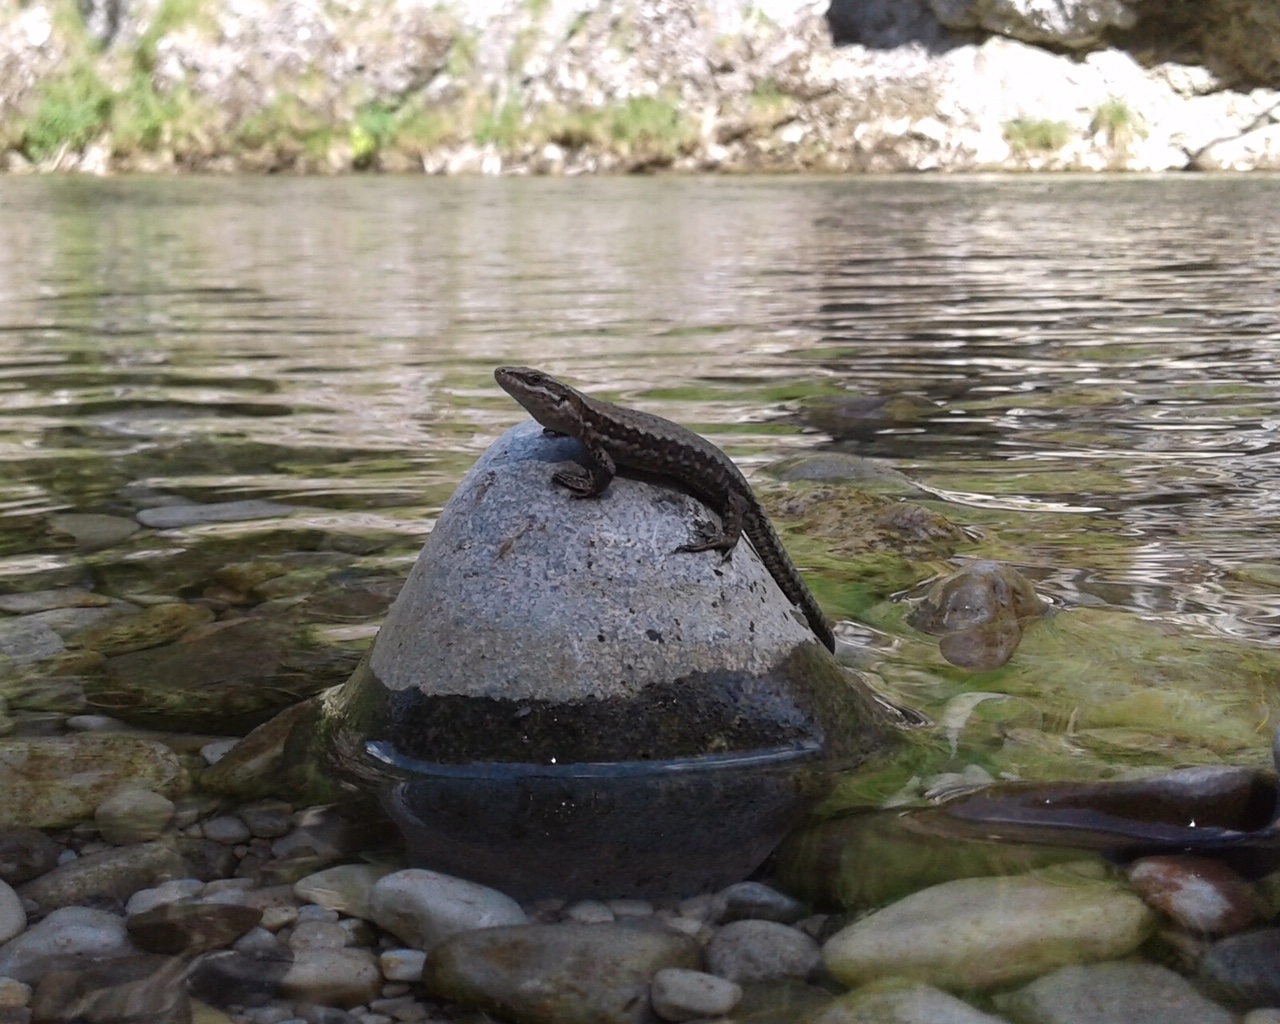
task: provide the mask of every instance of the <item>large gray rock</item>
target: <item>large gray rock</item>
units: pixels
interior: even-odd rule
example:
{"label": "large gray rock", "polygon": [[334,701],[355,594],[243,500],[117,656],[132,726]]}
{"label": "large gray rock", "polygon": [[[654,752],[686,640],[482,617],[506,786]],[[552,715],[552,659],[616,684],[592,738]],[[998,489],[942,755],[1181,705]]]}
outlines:
{"label": "large gray rock", "polygon": [[0,948],[0,977],[11,977],[28,984],[36,982],[55,958],[78,955],[87,958],[109,958],[137,952],[128,938],[124,917],[102,911],[81,907],[68,907],[55,911]]}
{"label": "large gray rock", "polygon": [[1070,48],[1097,46],[1109,29],[1129,29],[1136,23],[1137,16],[1132,6],[1119,0],[928,0],[939,21],[949,28],[965,30],[979,29],[1034,43]]}
{"label": "large gray rock", "polygon": [[844,672],[800,618],[745,540],[726,560],[716,553],[676,553],[677,548],[714,525],[706,507],[666,483],[618,477],[599,500],[576,500],[551,481],[556,467],[580,455],[578,441],[547,437],[532,420],[505,433],[467,474],[441,515],[367,659],[321,713],[344,772],[362,785],[389,762],[416,781],[384,788],[383,797],[408,834],[414,863],[480,881],[515,895],[600,896],[686,894],[738,881],[756,867],[821,790],[829,768],[853,766],[887,743],[883,719],[866,690]]}

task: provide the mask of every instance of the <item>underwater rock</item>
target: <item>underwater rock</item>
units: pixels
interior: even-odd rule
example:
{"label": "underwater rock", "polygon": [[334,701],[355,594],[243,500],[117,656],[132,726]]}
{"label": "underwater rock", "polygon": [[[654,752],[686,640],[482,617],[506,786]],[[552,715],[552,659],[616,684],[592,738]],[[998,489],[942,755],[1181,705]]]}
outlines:
{"label": "underwater rock", "polygon": [[1220,940],[1211,946],[1201,961],[1199,970],[1200,976],[1212,990],[1234,1005],[1247,1009],[1280,1006],[1280,928],[1272,927],[1237,934]]}
{"label": "underwater rock", "polygon": [[939,647],[943,657],[953,664],[975,671],[989,671],[1005,664],[1017,648],[1026,624],[1044,615],[1049,606],[1037,596],[1030,582],[1015,569],[994,561],[979,560],[934,583],[918,606],[908,615],[907,622],[919,631],[941,636]]}
{"label": "underwater rock", "polygon": [[153,728],[221,734],[252,728],[276,712],[341,680],[350,672],[356,656],[353,652],[311,644],[297,627],[258,618],[246,618],[211,624],[177,642],[108,658],[105,675],[86,682],[86,694],[92,707],[130,723]]}
{"label": "underwater rock", "polygon": [[264,500],[252,499],[239,501],[203,504],[169,505],[144,509],[138,512],[136,518],[142,525],[156,529],[174,529],[211,523],[236,522],[268,518],[287,517],[303,510],[299,507]]}
{"label": "underwater rock", "polygon": [[1056,1024],[1099,1021],[1133,1024],[1234,1024],[1237,1018],[1227,1010],[1204,998],[1189,981],[1164,966],[1132,960],[1123,962],[1065,966],[1040,978],[1016,991],[996,996],[996,1006],[1016,1020]]}
{"label": "underwater rock", "polygon": [[139,530],[138,524],[132,520],[116,516],[88,513],[62,513],[50,516],[48,523],[50,529],[55,535],[60,534],[69,537],[81,551],[92,551],[111,546],[128,538]]}
{"label": "underwater rock", "polygon": [[95,808],[116,791],[127,786],[143,787],[170,796],[184,791],[188,779],[179,759],[168,747],[154,741],[126,735],[109,733],[46,737],[0,739],[0,824],[44,828],[69,826],[92,818]]}
{"label": "underwater rock", "polygon": [[979,1011],[955,996],[929,985],[891,979],[866,985],[833,1001],[818,1011],[800,1019],[801,1024],[916,1024],[1006,1024],[1005,1020]]}
{"label": "underwater rock", "polygon": [[860,920],[837,933],[823,946],[823,961],[830,975],[850,988],[889,975],[920,980],[943,988],[967,990],[985,989],[1035,977],[1063,964],[1120,958],[1134,951],[1155,928],[1156,918],[1140,899],[1115,884],[1079,878],[1070,880],[1063,869],[1051,879],[1035,877],[961,879],[922,890]]}
{"label": "underwater rock", "polygon": [[715,553],[676,553],[708,521],[703,505],[667,485],[619,476],[599,501],[575,501],[551,482],[554,467],[581,452],[576,440],[548,437],[531,421],[506,432],[470,471],[445,508],[367,658],[320,713],[339,769],[358,787],[381,782],[383,800],[408,835],[411,862],[490,884],[516,896],[644,896],[714,889],[749,875],[826,786],[830,770],[854,766],[889,743],[888,727],[869,692],[848,677],[794,610],[748,544],[740,544],[727,560]]}
{"label": "underwater rock", "polygon": [[648,989],[651,978],[662,968],[698,969],[701,957],[697,943],[692,938],[656,929],[613,924],[584,925],[560,924],[500,927],[468,932],[443,941],[428,953],[422,981],[431,994],[455,1001],[528,1024],[641,1024],[649,1015]]}
{"label": "underwater rock", "polygon": [[1221,935],[1240,931],[1260,921],[1266,914],[1265,903],[1257,889],[1224,864],[1207,858],[1181,855],[1141,858],[1129,866],[1127,873],[1131,885],[1152,906],[1161,911],[1182,927],[1201,935]]}
{"label": "underwater rock", "polygon": [[197,626],[211,622],[215,615],[206,607],[175,602],[151,607],[132,615],[117,617],[106,623],[77,632],[69,639],[70,646],[97,651],[106,656],[119,655],[155,647],[173,642]]}

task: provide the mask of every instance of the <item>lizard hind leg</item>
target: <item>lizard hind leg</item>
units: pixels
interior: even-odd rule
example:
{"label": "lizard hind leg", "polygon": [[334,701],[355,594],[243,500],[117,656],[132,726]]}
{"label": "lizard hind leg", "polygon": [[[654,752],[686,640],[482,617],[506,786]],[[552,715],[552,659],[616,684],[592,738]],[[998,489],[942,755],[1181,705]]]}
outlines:
{"label": "lizard hind leg", "polygon": [[706,537],[694,543],[682,545],[675,550],[680,553],[694,553],[712,550],[721,551],[723,561],[728,561],[742,534],[744,505],[740,498],[731,494],[721,515],[722,525],[721,532]]}

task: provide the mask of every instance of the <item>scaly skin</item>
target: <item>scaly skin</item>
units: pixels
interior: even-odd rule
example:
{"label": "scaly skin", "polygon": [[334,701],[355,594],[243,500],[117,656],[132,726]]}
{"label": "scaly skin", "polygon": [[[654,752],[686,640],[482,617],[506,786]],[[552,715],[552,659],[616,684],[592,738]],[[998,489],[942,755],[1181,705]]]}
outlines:
{"label": "scaly skin", "polygon": [[583,499],[602,495],[620,466],[673,478],[722,518],[722,533],[677,549],[683,552],[718,550],[728,557],[744,533],[785,596],[803,612],[812,629],[827,648],[834,651],[835,639],[818,605],[785,550],[748,482],[727,455],[706,439],[666,419],[587,396],[540,371],[525,367],[500,367],[495,370],[495,380],[548,431],[576,438],[587,451],[587,470],[556,472],[552,479]]}

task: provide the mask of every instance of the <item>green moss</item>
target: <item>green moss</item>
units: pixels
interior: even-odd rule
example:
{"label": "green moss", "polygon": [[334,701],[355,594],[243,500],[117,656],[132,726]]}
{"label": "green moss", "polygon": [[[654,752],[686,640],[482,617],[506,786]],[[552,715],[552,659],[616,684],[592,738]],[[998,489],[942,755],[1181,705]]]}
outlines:
{"label": "green moss", "polygon": [[1043,119],[1018,119],[1005,123],[1004,128],[1004,138],[1017,153],[1039,152],[1054,152],[1064,147],[1071,138],[1072,130],[1070,123]]}
{"label": "green moss", "polygon": [[242,121],[234,131],[234,142],[245,149],[275,151],[283,153],[300,148],[310,156],[319,157],[325,155],[332,140],[332,128],[319,114],[303,105],[296,96],[281,96],[273,103]]}
{"label": "green moss", "polygon": [[76,63],[65,75],[42,84],[38,91],[37,103],[21,130],[21,147],[25,155],[35,161],[46,160],[64,147],[80,151],[101,134],[109,124],[115,97],[88,61]]}
{"label": "green moss", "polygon": [[373,103],[360,108],[351,127],[350,140],[352,151],[353,165],[358,168],[368,167],[380,150],[386,149],[394,140],[397,131],[398,111],[389,105]]}
{"label": "green moss", "polygon": [[654,97],[632,97],[619,103],[604,107],[554,113],[546,120],[545,131],[551,140],[569,148],[597,147],[614,150],[632,161],[656,163],[669,162],[689,148],[697,138],[697,128],[683,113],[678,105],[670,99]]}

